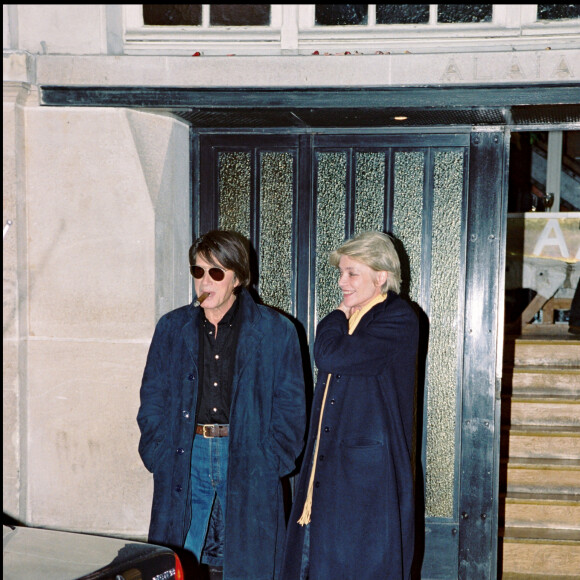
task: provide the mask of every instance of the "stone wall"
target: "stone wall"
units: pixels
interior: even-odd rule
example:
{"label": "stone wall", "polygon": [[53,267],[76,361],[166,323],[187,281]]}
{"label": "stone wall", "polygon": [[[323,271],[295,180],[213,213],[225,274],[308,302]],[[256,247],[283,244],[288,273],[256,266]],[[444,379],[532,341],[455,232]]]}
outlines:
{"label": "stone wall", "polygon": [[4,125],[5,168],[4,217],[15,222],[5,238],[4,258],[4,512],[33,525],[144,537],[148,524],[152,482],[137,453],[139,433],[136,422],[140,381],[155,322],[161,314],[190,300],[187,251],[191,241],[191,224],[189,126],[169,116],[119,109],[39,108],[24,87],[15,92],[11,105],[5,92]]}

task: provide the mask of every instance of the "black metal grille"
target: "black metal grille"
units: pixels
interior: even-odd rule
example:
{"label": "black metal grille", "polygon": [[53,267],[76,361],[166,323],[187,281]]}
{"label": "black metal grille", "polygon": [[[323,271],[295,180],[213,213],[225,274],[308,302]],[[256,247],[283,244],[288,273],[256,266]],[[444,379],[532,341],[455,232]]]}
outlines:
{"label": "black metal grille", "polygon": [[386,109],[350,108],[348,109],[300,109],[294,110],[252,109],[217,110],[197,109],[189,111],[177,111],[176,114],[198,128],[227,128],[298,127],[327,128],[431,126],[482,125],[501,125],[506,123],[505,110],[500,108],[446,109]]}
{"label": "black metal grille", "polygon": [[[580,123],[580,104],[570,104],[566,105],[541,105],[519,106],[511,107],[513,123],[522,125],[531,124],[575,123]],[[580,87],[579,89],[579,101],[580,99]]]}

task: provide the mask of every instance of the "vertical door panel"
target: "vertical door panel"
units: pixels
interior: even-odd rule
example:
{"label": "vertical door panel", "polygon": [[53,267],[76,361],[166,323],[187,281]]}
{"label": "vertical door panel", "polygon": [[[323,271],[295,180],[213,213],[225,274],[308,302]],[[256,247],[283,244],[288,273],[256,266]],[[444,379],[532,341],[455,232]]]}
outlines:
{"label": "vertical door panel", "polygon": [[294,276],[295,268],[293,246],[293,224],[296,175],[295,155],[291,152],[259,151],[259,245],[260,249],[258,258],[260,275],[259,292],[263,301],[286,312],[294,314]]}
{"label": "vertical door panel", "polygon": [[355,218],[354,233],[357,234],[363,231],[382,231],[384,227],[385,199],[385,185],[387,176],[386,151],[357,151],[354,156],[355,194]]}
{"label": "vertical door panel", "polygon": [[219,203],[218,208],[218,229],[231,229],[239,232],[250,239],[250,204],[252,188],[252,153],[248,151],[217,151],[217,190]]}
{"label": "vertical door panel", "polygon": [[349,158],[348,153],[344,151],[315,151],[315,197],[316,203],[315,240],[315,270],[314,275],[315,313],[314,318],[317,323],[340,304],[341,294],[337,284],[336,270],[329,264],[328,259],[329,254],[344,242],[346,227],[347,177],[347,169]]}

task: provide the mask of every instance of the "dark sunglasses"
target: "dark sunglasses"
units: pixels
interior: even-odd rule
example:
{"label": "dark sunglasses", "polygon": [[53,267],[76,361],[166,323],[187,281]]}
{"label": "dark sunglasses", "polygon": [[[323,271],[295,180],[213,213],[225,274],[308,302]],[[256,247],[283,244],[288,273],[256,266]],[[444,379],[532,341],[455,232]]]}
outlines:
{"label": "dark sunglasses", "polygon": [[[210,276],[213,280],[218,282],[223,280],[225,276],[225,271],[220,268],[216,267],[212,267],[208,269],[208,271]],[[200,266],[196,265],[191,267],[191,271],[192,275],[195,279],[202,279],[206,271],[206,270]]]}

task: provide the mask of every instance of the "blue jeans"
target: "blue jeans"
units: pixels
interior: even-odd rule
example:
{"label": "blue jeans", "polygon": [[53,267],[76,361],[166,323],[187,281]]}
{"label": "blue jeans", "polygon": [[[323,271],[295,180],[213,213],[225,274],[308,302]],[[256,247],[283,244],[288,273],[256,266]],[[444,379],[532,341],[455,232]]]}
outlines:
{"label": "blue jeans", "polygon": [[228,446],[229,437],[206,438],[201,435],[197,435],[194,440],[191,462],[192,517],[190,527],[186,537],[184,548],[192,552],[199,562],[217,566],[223,566],[223,547],[225,514],[227,491]]}

